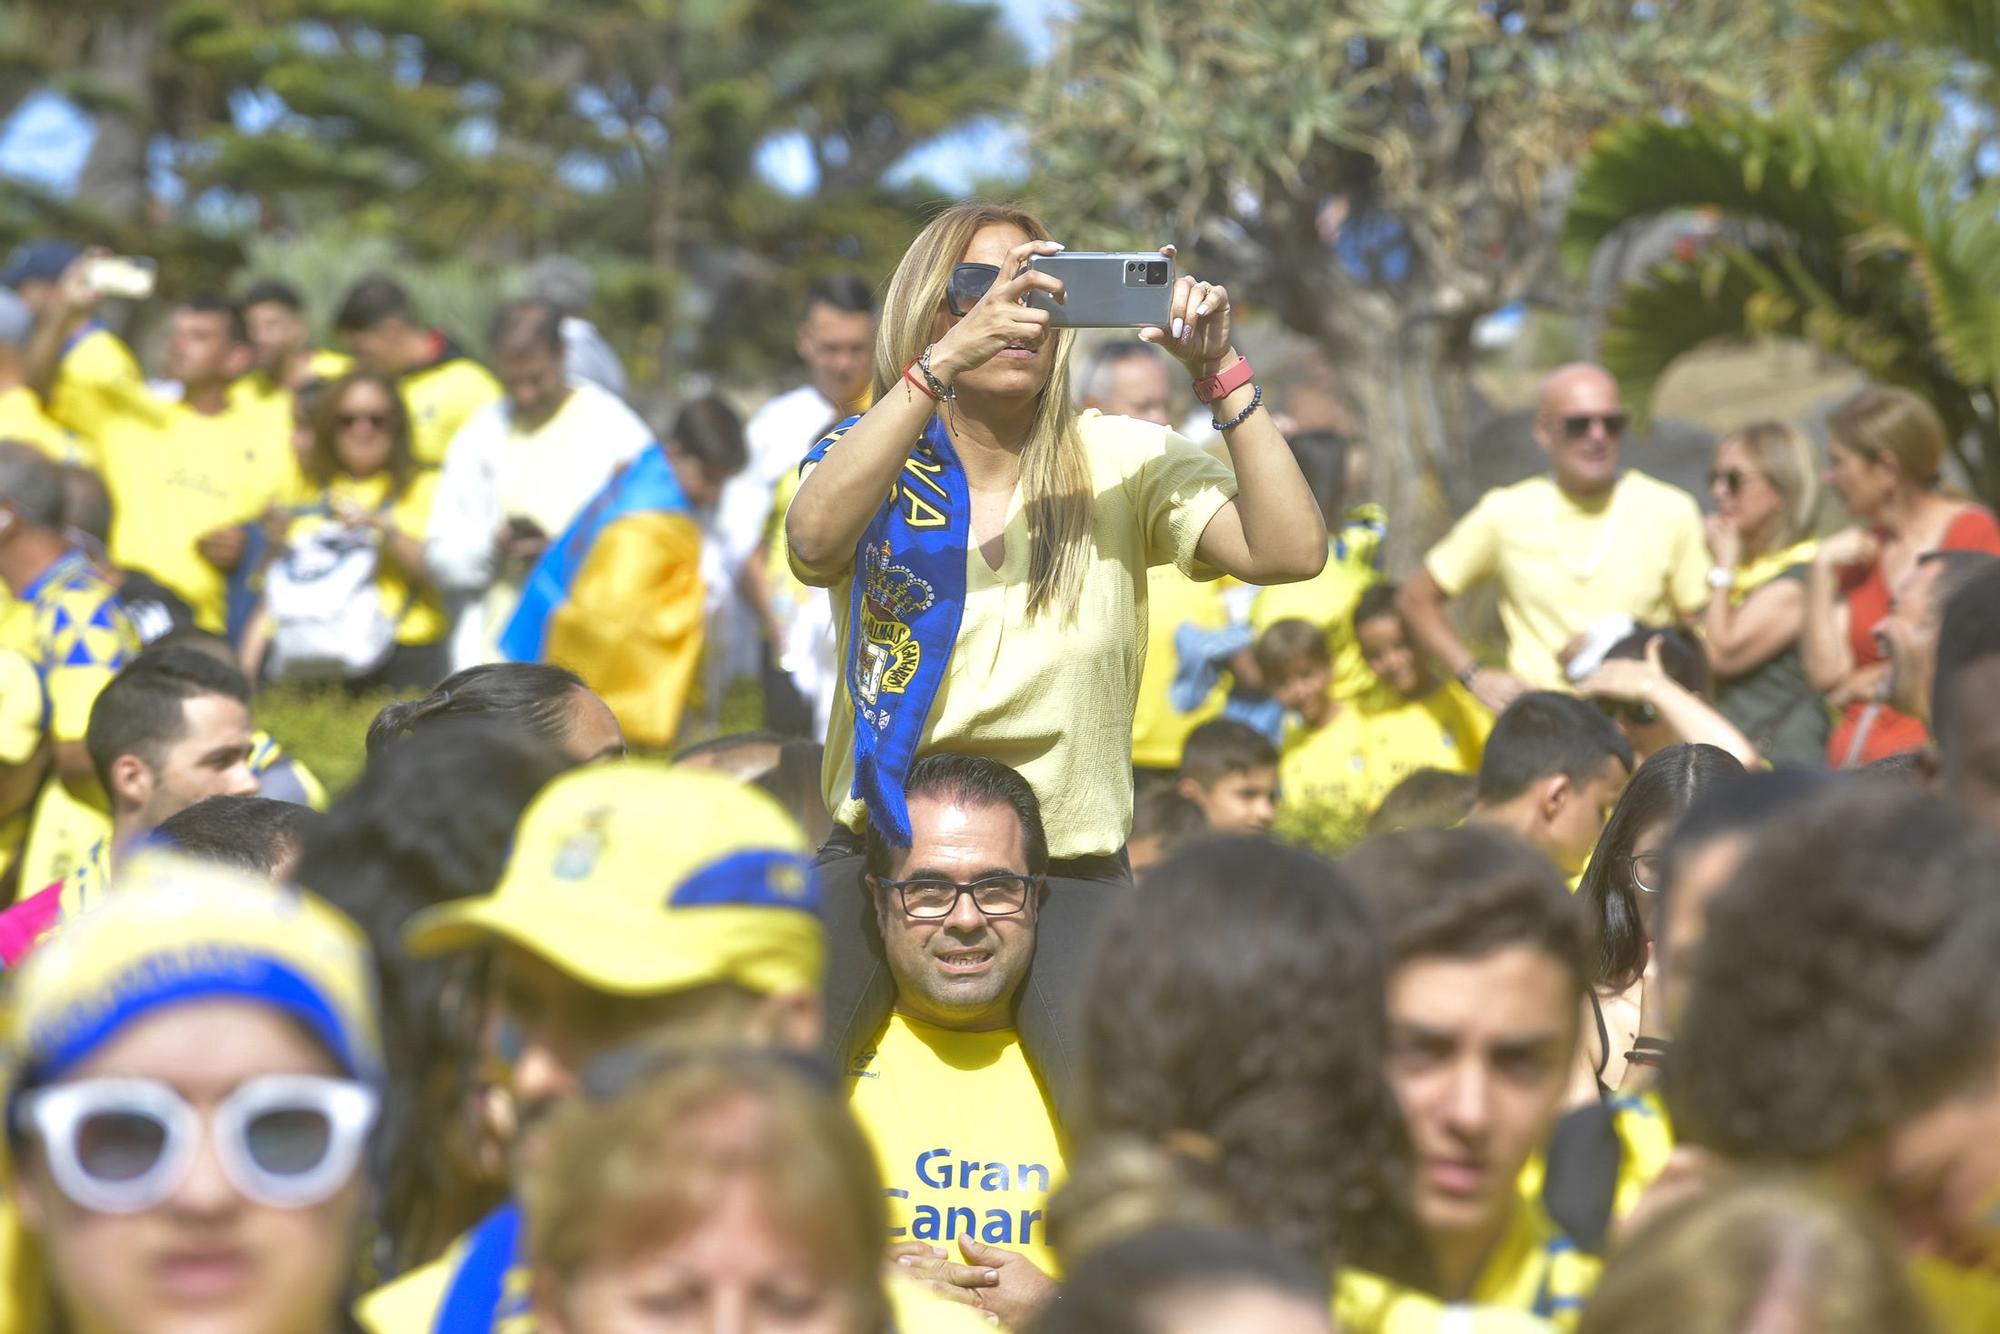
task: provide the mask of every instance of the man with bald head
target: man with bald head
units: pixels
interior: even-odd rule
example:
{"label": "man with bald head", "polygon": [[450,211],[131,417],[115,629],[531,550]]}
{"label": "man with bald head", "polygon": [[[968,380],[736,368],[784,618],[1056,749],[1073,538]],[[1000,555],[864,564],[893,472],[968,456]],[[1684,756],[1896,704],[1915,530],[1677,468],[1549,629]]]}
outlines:
{"label": "man with bald head", "polygon": [[[1550,472],[1488,493],[1431,551],[1398,600],[1409,625],[1422,645],[1496,714],[1527,690],[1566,687],[1559,655],[1575,637],[1606,619],[1627,616],[1647,625],[1673,624],[1698,611],[1709,595],[1710,565],[1698,506],[1692,496],[1633,469],[1621,469],[1622,434],[1627,420],[1615,380],[1601,367],[1576,362],[1551,372],[1540,388],[1533,435],[1552,465]],[[1481,666],[1447,621],[1445,603],[1487,579],[1496,581],[1509,648],[1506,671]]]}

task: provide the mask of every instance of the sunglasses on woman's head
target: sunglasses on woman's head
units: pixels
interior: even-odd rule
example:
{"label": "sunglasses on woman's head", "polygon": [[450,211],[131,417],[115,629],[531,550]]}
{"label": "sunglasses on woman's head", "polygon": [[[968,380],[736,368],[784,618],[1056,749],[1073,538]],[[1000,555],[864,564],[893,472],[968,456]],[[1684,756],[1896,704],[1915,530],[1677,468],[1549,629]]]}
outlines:
{"label": "sunglasses on woman's head", "polygon": [[16,1126],[38,1138],[56,1186],[79,1207],[102,1213],[131,1214],[160,1206],[189,1178],[206,1122],[223,1176],[247,1199],[274,1209],[306,1209],[330,1199],[353,1179],[379,1109],[379,1097],[371,1087],[351,1080],[305,1075],[273,1075],[246,1080],[205,1115],[170,1085],[145,1078],[98,1078],[58,1084],[24,1094],[15,1107]]}
{"label": "sunglasses on woman's head", "polygon": [[1583,414],[1566,415],[1561,419],[1565,433],[1572,440],[1582,439],[1588,436],[1594,424],[1601,425],[1606,435],[1612,437],[1622,436],[1629,418],[1623,413]]}
{"label": "sunglasses on woman's head", "polygon": [[965,317],[999,278],[1000,270],[998,266],[980,263],[960,263],[953,268],[947,287],[946,304],[952,315]]}

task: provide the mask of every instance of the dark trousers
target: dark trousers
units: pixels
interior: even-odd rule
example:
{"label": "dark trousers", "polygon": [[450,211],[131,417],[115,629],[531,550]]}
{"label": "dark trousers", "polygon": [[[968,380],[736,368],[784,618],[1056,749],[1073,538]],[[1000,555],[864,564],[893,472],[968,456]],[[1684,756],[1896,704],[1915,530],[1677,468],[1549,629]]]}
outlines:
{"label": "dark trousers", "polygon": [[[1122,854],[1051,862],[1047,896],[1039,915],[1034,958],[1017,999],[1017,1027],[1025,1053],[1064,1123],[1070,1122],[1081,1079],[1080,994],[1100,926],[1106,914],[1132,886],[1129,865]],[[838,825],[816,857],[825,899],[827,962],[824,991],[827,1051],[843,1074],[885,1025],[896,997],[867,884],[861,838]]]}

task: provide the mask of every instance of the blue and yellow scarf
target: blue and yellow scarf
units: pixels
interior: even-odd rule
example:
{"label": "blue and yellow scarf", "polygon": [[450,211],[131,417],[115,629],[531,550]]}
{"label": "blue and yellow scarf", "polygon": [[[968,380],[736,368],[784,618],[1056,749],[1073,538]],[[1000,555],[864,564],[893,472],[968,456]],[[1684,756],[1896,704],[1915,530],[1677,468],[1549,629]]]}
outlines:
{"label": "blue and yellow scarf", "polygon": [[[844,674],[854,719],[854,794],[864,801],[871,820],[892,846],[907,847],[912,841],[904,787],[925,723],[943,681],[959,631],[966,596],[969,495],[965,474],[941,419],[933,415],[884,503],[865,529],[855,555],[849,613],[850,634]],[[807,453],[802,466],[816,464],[860,418],[845,419]]]}

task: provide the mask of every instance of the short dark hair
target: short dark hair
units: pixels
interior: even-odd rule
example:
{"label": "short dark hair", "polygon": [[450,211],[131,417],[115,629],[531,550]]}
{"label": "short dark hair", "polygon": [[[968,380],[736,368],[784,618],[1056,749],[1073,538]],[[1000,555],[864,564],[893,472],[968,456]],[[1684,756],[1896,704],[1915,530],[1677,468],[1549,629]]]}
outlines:
{"label": "short dark hair", "polygon": [[248,343],[248,332],[242,308],[226,296],[215,292],[200,292],[188,296],[178,303],[179,309],[205,314],[218,314],[224,317],[230,340],[238,344]]}
{"label": "short dark hair", "polygon": [[61,468],[33,446],[16,440],[0,439],[0,500],[15,508],[24,522],[35,527],[58,529],[63,525],[66,497]]}
{"label": "short dark hair", "polygon": [[1273,1241],[1244,1229],[1209,1226],[1169,1225],[1140,1231],[1092,1252],[1068,1274],[1060,1295],[1030,1327],[1034,1334],[1147,1334],[1160,1328],[1161,1313],[1193,1295],[1252,1289],[1280,1294],[1323,1311],[1329,1303],[1329,1281],[1326,1272],[1279,1248]]}
{"label": "short dark hair", "polygon": [[1605,653],[1605,660],[1644,660],[1649,642],[1656,636],[1661,640],[1661,665],[1667,676],[1692,694],[1706,698],[1711,691],[1712,677],[1705,653],[1692,636],[1677,628],[1640,626],[1613,644]]}
{"label": "short dark hair", "polygon": [[1216,718],[1197,727],[1189,734],[1184,745],[1178,776],[1195,781],[1205,788],[1232,774],[1277,766],[1278,752],[1269,739],[1252,727],[1232,719]]}
{"label": "short dark hair", "polygon": [[495,357],[533,350],[561,354],[565,347],[561,330],[563,314],[554,304],[538,299],[522,299],[504,303],[494,314],[489,326],[489,343]]}
{"label": "short dark hair", "polygon": [[1609,758],[1616,758],[1629,770],[1633,763],[1633,748],[1611,720],[1591,704],[1572,696],[1537,690],[1521,696],[1498,717],[1487,741],[1478,775],[1477,801],[1489,804],[1511,801],[1538,781],[1561,773],[1579,786],[1595,779]]}
{"label": "short dark hair", "polygon": [[309,807],[269,798],[225,795],[210,797],[173,815],[154,830],[155,839],[193,858],[269,876],[301,847],[307,830],[319,817]]}
{"label": "short dark hair", "polygon": [[369,726],[364,746],[371,757],[398,740],[446,720],[475,718],[496,720],[519,728],[559,748],[567,742],[574,725],[574,712],[578,695],[589,693],[586,683],[572,670],[551,664],[507,662],[478,665],[453,674],[422,698],[394,702],[384,707]]}
{"label": "short dark hair", "polygon": [[1708,929],[1693,961],[1691,995],[1665,1076],[1675,1130],[1688,1141],[1745,1164],[1817,1166],[1929,1109],[1993,1071],[2000,1037],[2000,838],[1941,800],[1889,782],[1834,783],[1820,797],[1764,826],[1734,877],[1707,908]]}
{"label": "short dark hair", "polygon": [[[928,755],[913,764],[905,784],[907,800],[925,797],[954,801],[969,807],[1010,806],[1021,825],[1029,874],[1040,875],[1047,872],[1049,857],[1039,801],[1029,783],[1013,768],[984,756],[944,752]],[[864,835],[867,871],[879,877],[888,875],[893,854],[886,837],[871,819]]]}
{"label": "short dark hair", "polygon": [[63,521],[66,526],[92,538],[100,544],[107,543],[113,514],[112,502],[108,486],[98,472],[80,465],[67,465],[62,468],[64,499]]}
{"label": "short dark hair", "polygon": [[286,281],[274,278],[264,278],[254,282],[244,291],[239,304],[245,311],[254,306],[266,304],[277,304],[285,307],[297,315],[305,312],[305,302],[298,288]]}
{"label": "short dark hair", "polygon": [[1160,852],[1164,855],[1206,830],[1206,820],[1200,807],[1170,787],[1156,787],[1136,795],[1130,839],[1153,838],[1160,840]]}
{"label": "short dark hair", "polygon": [[1400,621],[1402,615],[1396,601],[1400,591],[1399,584],[1385,580],[1373,584],[1364,589],[1356,604],[1350,623],[1358,635],[1359,627],[1369,621],[1386,616],[1394,616]]}
{"label": "short dark hair", "polygon": [[166,647],[146,650],[126,665],[99,693],[92,708],[86,732],[86,748],[100,782],[110,792],[112,766],[121,755],[137,755],[150,767],[157,767],[164,749],[185,734],[185,702],[211,694],[235,700],[248,708],[252,688],[238,669],[194,648]]}
{"label": "short dark hair", "polygon": [[335,325],[337,331],[347,333],[367,331],[392,317],[414,322],[413,306],[409,294],[401,284],[387,275],[373,274],[358,281],[348,292],[336,316]]}
{"label": "short dark hair", "polygon": [[1799,767],[1724,776],[1704,788],[1685,812],[1663,848],[1664,860],[1657,921],[1666,921],[1665,906],[1682,871],[1694,855],[1720,839],[1752,831],[1822,792],[1834,780],[1826,772]]}
{"label": "short dark hair", "polygon": [[1302,618],[1287,618],[1272,623],[1259,634],[1253,648],[1253,655],[1267,683],[1301,675],[1317,667],[1331,667],[1332,656],[1326,632],[1322,627]]}
{"label": "short dark hair", "polygon": [[1476,795],[1477,781],[1474,775],[1427,767],[1411,772],[1392,788],[1369,820],[1367,834],[1374,835],[1398,832],[1406,829],[1451,828],[1460,825],[1472,809]]}
{"label": "short dark hair", "polygon": [[2000,655],[2000,566],[1988,566],[1978,571],[1946,600],[1938,638],[1931,698],[1931,731],[1949,762],[1959,739],[1951,718],[1954,702],[1951,694],[1958,674],[1976,662]]}
{"label": "short dark hair", "polygon": [[1559,873],[1544,857],[1515,836],[1493,828],[1469,826],[1455,829],[1410,831],[1369,839],[1346,857],[1341,866],[1371,900],[1383,931],[1391,969],[1419,957],[1477,958],[1507,946],[1524,945],[1555,958],[1572,978],[1579,1002],[1589,984],[1585,915]]}
{"label": "short dark hair", "polygon": [[856,314],[873,314],[875,310],[874,295],[865,279],[853,272],[840,271],[818,276],[808,284],[802,310],[808,316],[815,306],[824,305],[845,313]]}
{"label": "short dark hair", "polygon": [[712,478],[731,477],[741,471],[748,458],[741,420],[730,406],[718,396],[710,395],[695,399],[682,407],[675,417],[668,437],[675,447],[700,463]]}
{"label": "short dark hair", "polygon": [[1641,834],[1663,821],[1678,821],[1706,789],[1745,772],[1741,763],[1727,752],[1707,744],[1678,744],[1662,748],[1641,765],[1624,790],[1599,839],[1577,892],[1593,925],[1595,984],[1627,986],[1638,976],[1646,960],[1646,937],[1629,871],[1631,852]]}

